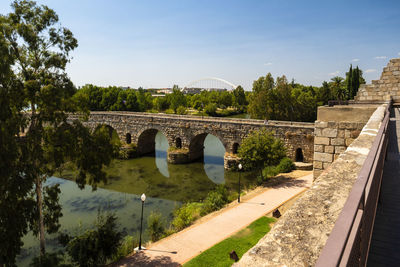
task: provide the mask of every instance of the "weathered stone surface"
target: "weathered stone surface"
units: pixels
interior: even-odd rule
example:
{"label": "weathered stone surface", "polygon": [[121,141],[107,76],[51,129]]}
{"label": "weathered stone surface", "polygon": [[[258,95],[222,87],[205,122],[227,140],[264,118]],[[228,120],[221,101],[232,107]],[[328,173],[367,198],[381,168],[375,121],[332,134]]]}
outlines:
{"label": "weathered stone surface", "polygon": [[324,152],[324,145],[314,145],[314,152]]}
{"label": "weathered stone surface", "polygon": [[325,153],[315,152],[314,155],[314,160],[318,161],[327,162],[332,162],[333,160],[333,154],[329,153]]}
{"label": "weathered stone surface", "polygon": [[326,129],[322,129],[322,136],[327,137],[337,137],[338,129],[334,128],[324,128]]}
{"label": "weathered stone surface", "polygon": [[330,153],[331,154],[335,153],[335,146],[325,146],[324,151],[326,153]]}
{"label": "weathered stone surface", "polygon": [[345,142],[344,138],[334,138],[330,140],[331,144],[335,146],[341,146],[345,144]]}
{"label": "weathered stone surface", "polygon": [[383,68],[383,71],[381,75],[380,80],[373,82],[372,84],[360,87],[360,88],[355,98],[357,102],[367,101],[365,100],[374,101],[379,101],[381,102],[389,99],[391,96],[395,102],[400,101],[400,94],[397,93],[400,91],[400,73],[399,69],[400,67],[400,63],[399,58],[396,59],[391,59],[388,64],[387,67]]}
{"label": "weathered stone surface", "polygon": [[329,141],[331,140],[327,137],[321,137],[317,136],[319,137],[316,136],[314,139],[314,142],[317,146],[318,144],[323,145],[329,145],[330,143]]}
{"label": "weathered stone surface", "polygon": [[[250,266],[313,266],[318,258],[322,249],[325,244],[342,209],[356,178],[376,135],[371,134],[363,131],[359,136],[339,158],[330,165],[330,168],[324,171],[316,170],[317,174],[321,174],[317,179],[309,190],[298,200],[292,205],[273,227],[271,231],[259,241],[257,245],[244,254],[240,261],[232,265],[237,267]],[[377,109],[366,126],[369,130],[373,128],[378,129],[383,118],[385,106],[382,106]]]}

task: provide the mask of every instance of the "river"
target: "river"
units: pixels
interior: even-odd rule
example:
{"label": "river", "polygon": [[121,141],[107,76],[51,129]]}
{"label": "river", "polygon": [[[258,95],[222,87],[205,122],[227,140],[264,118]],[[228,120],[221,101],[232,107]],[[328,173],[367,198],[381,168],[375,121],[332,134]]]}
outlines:
{"label": "river", "polygon": [[[143,192],[147,196],[144,209],[144,230],[147,226],[147,218],[152,210],[162,214],[167,224],[171,221],[174,209],[186,202],[203,200],[209,191],[214,189],[217,184],[226,184],[230,190],[237,190],[238,173],[225,171],[223,167],[223,158],[225,150],[219,139],[211,134],[207,136],[204,143],[204,161],[181,165],[167,164],[167,155],[168,143],[166,138],[160,131],[156,136],[156,152],[154,157],[143,157],[127,160],[114,160],[106,170],[109,178],[107,184],[100,184],[95,192],[88,185],[81,191],[72,180],[73,176],[67,174],[63,175],[65,179],[52,177],[47,180],[46,185],[50,185],[56,183],[60,184],[61,193],[60,198],[63,216],[60,220],[62,226],[60,231],[76,234],[90,228],[96,219],[99,209],[115,213],[118,218],[118,223],[121,230],[130,235],[139,236],[141,200],[140,196]],[[17,266],[28,266],[32,258],[39,254],[39,241],[31,233],[24,237],[24,246],[21,254],[18,258]],[[47,250],[52,251],[62,248],[57,244],[56,235],[46,235]],[[241,184],[245,186],[251,183],[253,175],[243,172]],[[146,232],[144,232],[144,240],[148,239]]]}

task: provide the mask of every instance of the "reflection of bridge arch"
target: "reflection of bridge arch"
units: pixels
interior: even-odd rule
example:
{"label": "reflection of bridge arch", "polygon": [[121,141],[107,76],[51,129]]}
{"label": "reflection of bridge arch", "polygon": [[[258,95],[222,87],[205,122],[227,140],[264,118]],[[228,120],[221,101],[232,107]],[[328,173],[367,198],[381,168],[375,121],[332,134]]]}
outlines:
{"label": "reflection of bridge arch", "polygon": [[184,87],[185,89],[192,88],[196,88],[207,89],[211,90],[214,89],[224,89],[231,90],[236,88],[237,86],[234,84],[226,80],[220,78],[214,77],[206,77],[204,78],[192,81],[185,86]]}
{"label": "reflection of bridge arch", "polygon": [[226,153],[226,144],[224,144],[223,139],[215,133],[209,132],[197,132],[195,133],[194,133],[190,141],[189,146],[190,160],[195,160],[200,159],[204,157],[204,142],[206,138],[208,135],[212,135],[216,137],[222,144],[224,147]]}
{"label": "reflection of bridge arch", "polygon": [[167,139],[169,144],[171,142],[169,141],[167,136],[163,131],[162,129],[157,129],[158,127],[147,128],[142,130],[137,133],[137,139],[136,141],[138,154],[141,155],[153,153],[155,152],[155,139],[158,132],[162,133]]}

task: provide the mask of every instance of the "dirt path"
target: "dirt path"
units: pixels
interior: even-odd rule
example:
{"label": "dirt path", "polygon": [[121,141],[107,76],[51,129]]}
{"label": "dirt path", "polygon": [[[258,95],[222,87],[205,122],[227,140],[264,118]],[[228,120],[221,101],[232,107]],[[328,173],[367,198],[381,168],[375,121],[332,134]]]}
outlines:
{"label": "dirt path", "polygon": [[297,176],[307,174],[307,175],[294,179],[282,178],[284,182],[269,188],[257,189],[244,197],[240,205],[234,202],[228,205],[228,207],[204,217],[191,226],[179,232],[150,245],[145,251],[128,256],[117,263],[112,264],[111,267],[120,266],[126,267],[133,266],[179,266],[219,242],[225,239],[248,225],[260,217],[272,211],[284,203],[310,187],[313,179],[312,172],[308,171],[298,171],[292,175]]}

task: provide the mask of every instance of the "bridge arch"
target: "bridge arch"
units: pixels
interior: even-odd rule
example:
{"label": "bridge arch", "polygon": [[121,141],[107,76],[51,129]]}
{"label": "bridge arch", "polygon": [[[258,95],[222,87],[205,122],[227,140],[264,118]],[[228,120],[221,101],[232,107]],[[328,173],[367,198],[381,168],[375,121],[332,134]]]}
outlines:
{"label": "bridge arch", "polygon": [[232,90],[238,87],[234,84],[226,80],[220,78],[214,77],[205,77],[200,79],[189,82],[185,87],[184,85],[184,89],[195,88],[210,89],[208,90],[217,89],[225,89]]}
{"label": "bridge arch", "polygon": [[162,129],[158,127],[153,127],[149,128],[141,129],[137,134],[136,143],[137,147],[137,151],[139,155],[151,154],[155,152],[155,139],[158,132],[160,132],[167,138],[169,147],[171,145],[171,141],[167,134],[164,133],[163,129]]}
{"label": "bridge arch", "polygon": [[224,147],[225,151],[227,151],[227,144],[225,143],[223,138],[216,133],[212,131],[198,131],[200,132],[195,132],[190,139],[189,148],[189,157],[191,161],[193,161],[201,159],[204,157],[204,142],[206,138],[208,135],[212,135],[216,137],[222,144]]}

